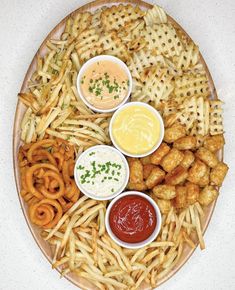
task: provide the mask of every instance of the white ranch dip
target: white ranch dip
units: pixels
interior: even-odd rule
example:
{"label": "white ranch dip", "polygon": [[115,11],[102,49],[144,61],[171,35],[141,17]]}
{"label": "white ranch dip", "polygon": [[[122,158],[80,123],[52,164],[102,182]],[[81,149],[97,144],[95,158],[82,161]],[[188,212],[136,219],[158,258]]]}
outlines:
{"label": "white ranch dip", "polygon": [[125,157],[113,147],[103,145],[99,145],[91,148],[87,150],[82,154],[81,154],[76,163],[75,169],[75,179],[80,190],[85,194],[96,197],[109,197],[121,192],[125,188],[129,175],[128,166]]}

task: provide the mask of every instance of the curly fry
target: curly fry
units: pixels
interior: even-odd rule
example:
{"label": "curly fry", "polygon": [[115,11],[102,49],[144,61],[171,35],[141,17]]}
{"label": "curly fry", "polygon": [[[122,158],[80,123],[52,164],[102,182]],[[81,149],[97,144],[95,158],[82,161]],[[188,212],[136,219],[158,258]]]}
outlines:
{"label": "curly fry", "polygon": [[63,212],[61,205],[56,201],[54,200],[46,199],[41,200],[41,201],[30,206],[29,211],[29,213],[31,221],[37,225],[41,226],[44,228],[53,228],[57,223],[62,216]]}
{"label": "curly fry", "polygon": [[52,164],[56,166],[57,166],[57,163],[55,159],[52,154],[47,151],[48,150],[42,149],[38,149],[40,150],[35,150],[34,153],[35,153],[32,158],[32,163],[37,163],[38,161],[47,160]]}
{"label": "curly fry", "polygon": [[30,146],[28,151],[27,153],[27,157],[28,161],[32,163],[33,161],[33,154],[36,149],[40,147],[48,147],[54,144],[55,144],[56,140],[52,139],[45,139],[41,140],[37,142]]}
{"label": "curly fry", "polygon": [[[40,190],[43,195],[48,198],[53,199],[57,199],[62,196],[64,195],[65,188],[63,180],[59,174],[51,170],[50,170],[45,173],[43,178],[48,178],[49,181],[48,184],[40,186]],[[48,191],[47,189],[50,187],[50,182],[49,178],[51,178],[55,179],[58,183],[59,190],[56,193]]]}
{"label": "curly fry", "polygon": [[66,184],[70,184],[71,181],[69,173],[69,165],[68,161],[64,161],[62,169],[62,172],[63,178]]}
{"label": "curly fry", "polygon": [[28,168],[26,172],[26,184],[29,191],[35,196],[40,199],[43,199],[43,195],[36,189],[34,185],[34,181],[33,176],[35,172],[36,171],[41,168],[47,168],[53,170],[58,173],[58,170],[54,165],[45,163],[38,163],[40,164],[36,164],[31,167]]}
{"label": "curly fry", "polygon": [[60,171],[62,169],[64,160],[64,155],[60,152],[55,152],[54,154],[53,152],[53,157],[54,157],[57,163],[57,165]]}

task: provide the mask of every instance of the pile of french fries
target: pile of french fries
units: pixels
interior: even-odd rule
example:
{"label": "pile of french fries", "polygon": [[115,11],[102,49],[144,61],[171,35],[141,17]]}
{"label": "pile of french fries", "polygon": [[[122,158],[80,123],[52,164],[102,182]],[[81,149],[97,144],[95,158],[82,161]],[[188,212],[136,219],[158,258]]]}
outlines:
{"label": "pile of french fries", "polygon": [[52,246],[54,250],[53,265],[54,268],[60,267],[62,276],[72,272],[88,280],[99,289],[138,289],[143,282],[150,284],[152,288],[156,287],[159,280],[169,273],[180,259],[185,243],[193,248],[197,246],[190,236],[192,232],[196,232],[199,239],[201,248],[205,248],[202,233],[200,221],[204,214],[200,204],[196,203],[183,211],[178,215],[173,206],[168,214],[162,216],[162,228],[158,238],[149,245],[137,250],[127,249],[118,246],[108,235],[105,230],[105,221],[106,202],[94,201],[83,195],[67,212],[53,229],[43,231],[42,235]]}
{"label": "pile of french fries", "polygon": [[[146,11],[131,5],[119,5],[90,12],[77,13],[67,19],[64,31],[59,38],[47,40],[47,53],[43,56],[38,55],[37,67],[29,82],[27,91],[19,94],[19,98],[27,108],[21,123],[21,138],[24,143],[29,144],[48,137],[55,137],[64,139],[74,146],[78,155],[89,147],[99,144],[111,144],[108,131],[111,114],[99,114],[92,111],[82,102],[76,88],[77,75],[83,63],[94,56],[102,54],[110,54],[122,59],[129,67],[134,83],[131,100],[149,103],[161,113],[166,130],[164,141],[168,151],[160,156],[163,160],[156,163],[159,156],[154,155],[155,161],[149,159],[145,167],[141,181],[135,182],[130,180],[128,188],[148,192],[157,202],[162,212],[162,227],[158,238],[149,245],[138,250],[120,248],[107,234],[105,228],[105,214],[108,203],[96,201],[83,196],[66,211],[53,229],[44,229],[41,236],[53,246],[53,267],[61,269],[62,276],[73,273],[91,282],[93,289],[139,289],[143,282],[156,288],[161,278],[165,277],[179,262],[185,245],[195,248],[199,240],[201,250],[205,248],[201,226],[205,210],[200,206],[206,206],[217,197],[210,188],[202,192],[200,204],[197,199],[191,204],[180,207],[181,201],[175,192],[176,203],[172,203],[169,197],[162,197],[161,181],[167,176],[169,185],[182,187],[180,183],[170,184],[179,177],[179,172],[174,170],[180,166],[186,181],[195,157],[189,150],[195,151],[203,145],[213,153],[222,148],[224,144],[218,139],[223,139],[222,102],[218,100],[212,100],[208,81],[204,67],[201,63],[198,48],[180,29],[170,22],[164,10],[157,5]],[[205,170],[208,178],[210,171],[214,181],[213,186],[219,186],[227,171],[226,165],[219,162],[220,176],[215,172],[217,167],[207,165],[213,169]],[[200,164],[210,162],[203,159],[203,152],[199,151],[196,157]],[[181,148],[188,145],[188,136],[193,142],[193,148]],[[192,163],[184,170],[184,166],[190,159],[193,155]],[[171,160],[178,163],[173,169]],[[212,141],[206,137],[216,137]]]}

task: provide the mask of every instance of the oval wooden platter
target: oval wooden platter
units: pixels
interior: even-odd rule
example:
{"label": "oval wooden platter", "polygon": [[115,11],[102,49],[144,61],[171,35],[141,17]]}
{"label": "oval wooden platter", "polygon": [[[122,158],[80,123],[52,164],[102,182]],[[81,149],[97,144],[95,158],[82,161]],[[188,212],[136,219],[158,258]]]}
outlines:
{"label": "oval wooden platter", "polygon": [[[14,170],[16,186],[22,210],[31,233],[42,252],[49,262],[52,263],[52,253],[49,244],[42,239],[40,235],[40,230],[30,222],[26,205],[19,194],[20,190],[20,178],[17,157],[19,146],[21,145],[20,134],[21,130],[20,125],[25,110],[25,106],[19,102],[17,104],[14,123],[13,136],[13,150]],[[122,0],[116,1],[102,0],[98,0],[87,4],[79,8],[64,18],[48,35],[41,45],[34,57],[30,65],[26,74],[21,88],[21,92],[25,92],[27,88],[27,83],[35,70],[37,58],[38,55],[44,55],[46,51],[46,41],[52,38],[56,39],[60,36],[64,29],[67,18],[79,12],[88,11],[93,11],[104,6],[116,5],[121,3],[126,4],[138,5],[141,9],[145,10],[150,8],[153,6],[143,1],[133,0]],[[166,281],[170,278],[183,266],[193,253],[195,251],[187,246],[185,246],[180,260],[176,266],[164,277],[158,281],[158,286]],[[83,289],[94,289],[94,285],[91,285],[88,281],[73,274],[69,274],[64,276],[75,285]],[[217,99],[217,93],[212,78],[205,62],[201,54],[200,55],[200,61],[204,67],[208,78],[211,91],[211,95],[213,99]],[[214,202],[205,210],[205,216],[202,222],[202,226],[203,232],[205,232],[210,221],[216,202]],[[189,39],[190,37],[177,22],[168,16],[169,21],[176,27],[182,31]],[[150,289],[148,285],[145,284],[141,285],[141,289]],[[220,152],[220,159],[224,153]]]}

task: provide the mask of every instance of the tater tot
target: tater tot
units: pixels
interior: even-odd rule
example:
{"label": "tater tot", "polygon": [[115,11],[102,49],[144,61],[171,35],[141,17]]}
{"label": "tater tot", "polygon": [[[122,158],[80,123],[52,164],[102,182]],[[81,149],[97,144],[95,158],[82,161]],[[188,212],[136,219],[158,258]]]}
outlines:
{"label": "tater tot", "polygon": [[192,136],[185,136],[180,138],[175,141],[174,140],[173,147],[179,150],[192,150],[196,148],[196,145],[197,141],[196,137]]}
{"label": "tater tot", "polygon": [[210,183],[210,169],[208,166],[206,172],[203,177],[201,177],[198,183],[198,184],[200,187],[204,187]]}
{"label": "tater tot", "polygon": [[206,164],[210,167],[212,168],[216,166],[218,162],[218,159],[216,155],[207,149],[203,147],[200,147],[195,154],[196,158],[197,157]]}
{"label": "tater tot", "polygon": [[159,165],[162,159],[170,150],[170,148],[166,143],[162,143],[156,151],[151,154],[150,159],[150,163],[157,165]]}
{"label": "tater tot", "polygon": [[184,152],[184,156],[182,161],[181,161],[180,165],[186,168],[187,169],[192,165],[195,159],[194,155],[190,150],[189,152],[188,150]]}
{"label": "tater tot", "polygon": [[156,196],[152,195],[151,196],[158,206],[162,214],[168,214],[170,211],[172,207],[171,201],[169,200],[165,200],[156,198]]}
{"label": "tater tot", "polygon": [[204,147],[212,152],[216,152],[220,150],[224,145],[225,143],[224,136],[221,134],[217,135],[211,136],[206,137],[204,143]]}
{"label": "tater tot", "polygon": [[166,129],[165,128],[164,141],[168,143],[172,143],[176,140],[184,136],[186,136],[186,128],[183,126],[179,124],[174,124],[173,126]]}
{"label": "tater tot", "polygon": [[161,199],[165,199],[169,200],[174,198],[176,195],[176,191],[175,186],[171,185],[158,185],[153,188],[153,192],[155,196]]}
{"label": "tater tot", "polygon": [[187,207],[187,188],[184,186],[176,186],[176,196],[173,201],[174,206],[177,208],[183,208]]}
{"label": "tater tot", "polygon": [[210,185],[203,188],[204,189],[200,192],[199,197],[199,199],[198,200],[201,205],[207,206],[217,198],[219,193],[215,188],[215,187]]}
{"label": "tater tot", "polygon": [[184,155],[183,152],[182,152],[177,149],[173,148],[174,149],[171,149],[169,153],[162,159],[161,163],[160,163],[164,170],[168,172],[172,171],[174,168],[178,166],[183,159]]}
{"label": "tater tot", "polygon": [[228,167],[225,163],[221,162],[220,162],[211,170],[210,177],[210,181],[212,185],[214,185],[221,186],[229,168]]}
{"label": "tater tot", "polygon": [[133,183],[142,183],[143,181],[143,166],[139,159],[129,159],[130,175],[130,182]]}
{"label": "tater tot", "polygon": [[147,156],[140,158],[140,160],[143,165],[150,164],[151,163],[150,156],[149,154],[148,156]]}
{"label": "tater tot", "polygon": [[165,178],[166,184],[175,185],[183,183],[186,179],[187,179],[188,175],[187,169],[182,166],[178,165],[174,170],[167,174]]}
{"label": "tater tot", "polygon": [[192,205],[193,204],[198,200],[199,196],[199,186],[193,183],[189,182],[188,182],[184,185],[186,185],[187,191],[187,201],[189,205]]}
{"label": "tater tot", "polygon": [[147,164],[143,166],[143,175],[144,179],[147,179],[150,174],[152,170],[155,166],[156,165],[151,164]]}
{"label": "tater tot", "polygon": [[137,183],[133,183],[129,182],[127,186],[128,189],[131,190],[143,191],[147,190],[147,186],[146,186],[145,182]]}
{"label": "tater tot", "polygon": [[153,168],[149,176],[146,181],[146,184],[149,189],[153,188],[155,186],[163,181],[165,176],[165,172],[158,167],[156,166],[157,167]]}
{"label": "tater tot", "polygon": [[199,183],[201,178],[206,174],[207,170],[207,165],[201,161],[202,160],[197,159],[189,170],[187,179],[191,182],[197,184]]}

